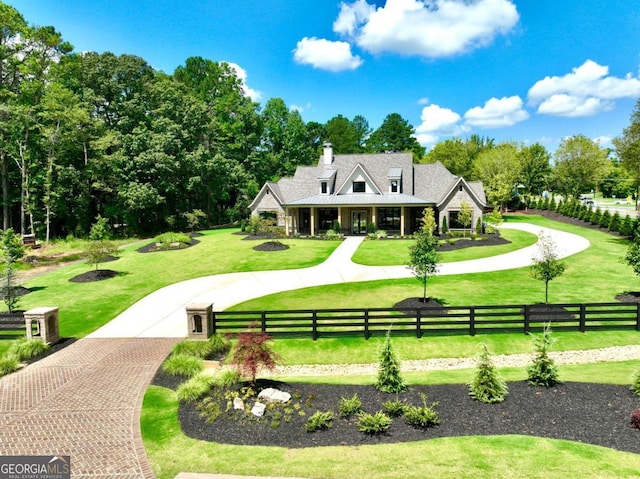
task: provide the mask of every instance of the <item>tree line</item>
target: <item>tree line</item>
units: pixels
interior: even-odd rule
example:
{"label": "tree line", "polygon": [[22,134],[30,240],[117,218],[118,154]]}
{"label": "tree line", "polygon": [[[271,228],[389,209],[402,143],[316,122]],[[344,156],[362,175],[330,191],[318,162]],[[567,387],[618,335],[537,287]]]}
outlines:
{"label": "tree line", "polygon": [[172,229],[186,229],[192,212],[203,211],[209,225],[225,224],[246,217],[247,207],[265,181],[292,175],[298,166],[316,164],[324,142],[331,142],[337,154],[372,153],[390,151],[411,151],[416,162],[440,161],[455,174],[484,182],[491,203],[508,204],[519,185],[531,196],[547,189],[575,195],[592,188],[609,189],[622,197],[632,190],[640,176],[623,169],[631,163],[611,158],[611,152],[581,135],[564,140],[551,167],[549,152],[540,144],[499,143],[473,134],[469,139],[452,138],[439,143],[427,154],[415,137],[415,129],[398,113],[389,114],[375,131],[361,114],[349,119],[339,113],[325,123],[305,122],[299,112],[290,110],[282,98],[269,98],[263,106],[246,96],[242,82],[231,65],[198,57],[187,58],[171,75],[155,69],[139,56],[89,52],[78,54],[54,27],[31,26],[16,9],[0,2],[0,201],[2,205],[2,227],[46,239],[72,234],[85,237],[98,215],[127,234],[142,234]]}

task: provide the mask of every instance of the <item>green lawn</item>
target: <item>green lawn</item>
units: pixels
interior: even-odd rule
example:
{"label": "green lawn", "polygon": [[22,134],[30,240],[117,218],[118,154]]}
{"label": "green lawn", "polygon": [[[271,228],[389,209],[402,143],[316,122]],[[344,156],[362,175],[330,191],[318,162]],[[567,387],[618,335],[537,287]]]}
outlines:
{"label": "green lawn", "polygon": [[[382,266],[403,265],[407,263],[410,246],[414,244],[414,240],[410,239],[400,240],[365,240],[358,249],[352,259],[355,263],[373,266]],[[441,253],[441,262],[444,263],[489,257],[506,253],[535,244],[537,237],[530,233],[506,228],[501,230],[501,236],[510,241],[510,244],[482,247],[467,248]]]}
{"label": "green lawn", "polygon": [[71,283],[69,279],[90,269],[85,263],[69,265],[24,283],[32,292],[21,300],[19,306],[24,309],[45,305],[60,306],[60,332],[63,337],[82,337],[106,323],[144,296],[162,287],[176,282],[202,276],[233,272],[299,268],[316,265],[326,259],[337,246],[338,242],[291,239],[282,240],[291,248],[283,251],[273,252],[259,252],[251,249],[261,242],[243,240],[244,236],[234,234],[238,229],[224,229],[203,232],[198,245],[181,250],[140,254],[135,250],[145,243],[137,243],[124,248],[118,260],[102,264],[101,268],[118,271],[118,277],[103,281],[88,283]]}

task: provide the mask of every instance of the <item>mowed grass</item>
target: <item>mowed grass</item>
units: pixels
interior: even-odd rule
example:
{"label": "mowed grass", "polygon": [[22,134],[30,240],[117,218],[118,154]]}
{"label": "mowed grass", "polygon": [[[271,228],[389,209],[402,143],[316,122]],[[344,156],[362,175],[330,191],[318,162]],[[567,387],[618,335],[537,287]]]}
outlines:
{"label": "mowed grass", "polygon": [[[403,265],[407,264],[409,253],[409,248],[416,242],[411,239],[395,239],[393,240],[365,240],[358,249],[351,259],[356,263],[373,266],[382,266]],[[501,232],[501,236],[512,243],[501,245],[467,248],[440,253],[442,263],[484,258],[506,253],[532,245],[537,241],[537,237],[531,233],[503,228]]]}
{"label": "mowed grass", "polygon": [[82,337],[106,323],[140,299],[153,291],[173,283],[202,276],[233,272],[301,268],[315,265],[324,261],[337,246],[337,242],[288,239],[282,241],[290,249],[274,252],[261,252],[251,249],[261,241],[245,241],[243,236],[234,234],[238,229],[204,231],[197,245],[181,250],[145,253],[135,251],[146,242],[139,242],[123,249],[118,260],[100,265],[100,269],[111,269],[118,272],[118,276],[109,280],[87,283],[71,283],[69,279],[93,268],[83,262],[66,266],[26,282],[24,285],[33,291],[21,299],[19,306],[23,309],[42,306],[60,306],[60,332],[63,337]]}

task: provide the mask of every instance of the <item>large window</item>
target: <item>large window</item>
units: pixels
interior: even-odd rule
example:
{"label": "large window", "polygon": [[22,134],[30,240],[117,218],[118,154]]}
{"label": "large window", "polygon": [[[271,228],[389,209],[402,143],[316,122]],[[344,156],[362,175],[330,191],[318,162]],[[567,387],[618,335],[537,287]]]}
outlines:
{"label": "large window", "polygon": [[366,191],[366,183],[363,181],[354,181],[353,184],[353,193],[365,193]]}
{"label": "large window", "polygon": [[449,211],[449,228],[458,229],[462,229],[466,227],[458,220],[459,211]]}
{"label": "large window", "polygon": [[326,181],[322,181],[324,182],[321,182],[321,194],[328,194],[328,185]]}
{"label": "large window", "polygon": [[338,218],[338,213],[337,208],[327,208],[323,209],[319,209],[319,230],[325,230],[333,229],[334,223]]}
{"label": "large window", "polygon": [[379,216],[378,221],[378,227],[383,230],[400,230],[401,222],[401,209],[398,207],[393,207],[391,208],[387,207],[385,208],[379,208],[378,213]]}

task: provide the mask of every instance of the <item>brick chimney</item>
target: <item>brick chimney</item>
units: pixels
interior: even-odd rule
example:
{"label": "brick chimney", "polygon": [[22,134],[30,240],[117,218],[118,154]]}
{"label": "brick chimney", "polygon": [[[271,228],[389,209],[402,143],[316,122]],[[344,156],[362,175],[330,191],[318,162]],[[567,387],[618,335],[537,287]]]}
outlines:
{"label": "brick chimney", "polygon": [[328,166],[332,164],[333,160],[333,153],[332,144],[326,141],[323,145],[324,150],[323,155],[323,162],[325,166]]}

